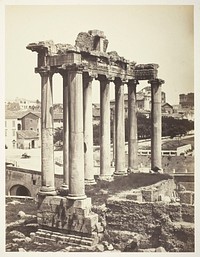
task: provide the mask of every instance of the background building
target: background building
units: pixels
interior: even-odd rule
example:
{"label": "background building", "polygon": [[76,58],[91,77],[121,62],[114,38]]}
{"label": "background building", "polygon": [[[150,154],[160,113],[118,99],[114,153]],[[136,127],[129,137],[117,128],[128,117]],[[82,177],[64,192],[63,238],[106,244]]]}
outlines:
{"label": "background building", "polygon": [[194,107],[194,93],[189,93],[187,94],[180,94],[179,97],[179,104],[180,104],[182,108],[189,107]]}

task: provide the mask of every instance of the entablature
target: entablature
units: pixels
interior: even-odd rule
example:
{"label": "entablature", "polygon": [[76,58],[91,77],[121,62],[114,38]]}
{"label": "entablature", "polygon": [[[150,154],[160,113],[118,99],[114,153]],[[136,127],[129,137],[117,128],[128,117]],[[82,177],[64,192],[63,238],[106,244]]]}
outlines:
{"label": "entablature", "polygon": [[43,69],[46,67],[51,70],[56,72],[61,69],[66,69],[69,65],[70,69],[75,65],[83,65],[83,72],[87,72],[92,73],[97,75],[104,75],[110,77],[120,78],[124,80],[136,79],[137,80],[149,80],[157,78],[158,70],[158,64],[136,64],[136,62],[127,60],[123,57],[119,56],[116,51],[106,52],[108,44],[108,41],[105,36],[104,32],[96,30],[91,30],[87,32],[89,33],[83,32],[79,33],[75,42],[75,46],[68,44],[54,44],[53,40],[47,41],[41,41],[38,43],[32,43],[27,46],[27,49],[38,52],[38,64],[36,70]]}

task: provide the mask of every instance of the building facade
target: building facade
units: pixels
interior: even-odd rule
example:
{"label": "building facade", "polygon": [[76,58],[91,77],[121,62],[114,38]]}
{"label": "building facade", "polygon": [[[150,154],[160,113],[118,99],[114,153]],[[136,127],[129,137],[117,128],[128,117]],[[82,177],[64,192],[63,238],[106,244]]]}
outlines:
{"label": "building facade", "polygon": [[189,107],[194,107],[194,93],[189,93],[187,94],[180,94],[179,97],[179,104],[180,104],[182,108]]}

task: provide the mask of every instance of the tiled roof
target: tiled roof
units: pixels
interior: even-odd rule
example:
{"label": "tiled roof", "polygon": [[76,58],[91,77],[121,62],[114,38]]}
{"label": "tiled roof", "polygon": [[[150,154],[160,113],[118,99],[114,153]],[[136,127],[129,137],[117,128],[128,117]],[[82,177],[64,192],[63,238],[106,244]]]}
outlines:
{"label": "tiled roof", "polygon": [[21,119],[28,114],[31,113],[39,117],[42,115],[38,112],[34,112],[29,110],[23,111],[14,111],[6,110],[5,113],[5,118],[8,119]]}
{"label": "tiled roof", "polygon": [[35,139],[39,138],[39,136],[37,132],[30,130],[19,130],[21,131],[17,131],[17,138],[20,139]]}
{"label": "tiled roof", "polygon": [[173,108],[173,106],[168,103],[164,103],[163,102],[162,107],[169,106],[167,107]]}
{"label": "tiled roof", "polygon": [[5,118],[8,119],[17,119],[18,115],[16,111],[14,111],[6,110],[5,113]]}

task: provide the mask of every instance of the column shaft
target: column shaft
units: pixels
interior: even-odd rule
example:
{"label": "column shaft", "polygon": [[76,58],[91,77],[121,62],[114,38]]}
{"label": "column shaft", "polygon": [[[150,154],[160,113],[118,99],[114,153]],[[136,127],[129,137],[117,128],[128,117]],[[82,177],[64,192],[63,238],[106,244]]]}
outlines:
{"label": "column shaft", "polygon": [[115,164],[115,154],[116,150],[115,149],[116,144],[115,140],[116,142],[115,127],[115,108],[113,108],[112,111],[112,124],[113,122],[112,127],[112,133],[113,139],[112,137],[113,148],[112,165],[114,168]]}
{"label": "column shaft", "polygon": [[51,195],[55,195],[56,194],[54,181],[54,155],[53,132],[53,103],[52,80],[52,75],[50,72],[46,71],[47,72],[40,72],[41,78],[41,160],[42,182],[42,186],[39,192],[39,194]]}
{"label": "column shaft", "polygon": [[63,183],[62,187],[65,189],[68,189],[69,181],[69,115],[68,111],[69,107],[68,108],[69,103],[68,94],[68,88],[69,90],[68,84],[67,71],[66,71],[64,72],[63,73]]}
{"label": "column shaft", "polygon": [[151,83],[151,100],[152,104],[151,111],[151,169],[159,168],[161,171],[162,167],[162,155],[161,151],[162,147],[162,139],[161,141],[162,133],[162,126],[161,105],[161,84],[165,82],[156,78],[155,80],[152,80],[148,82]]}
{"label": "column shaft", "polygon": [[111,170],[110,163],[111,165],[110,158],[110,108],[110,95],[109,80],[105,79],[100,80],[100,179],[110,179],[112,175]]}
{"label": "column shaft", "polygon": [[138,81],[134,80],[130,80],[128,83],[128,167],[129,171],[133,172],[138,170],[138,148],[137,129],[137,110],[136,91],[136,87],[138,83]]}
{"label": "column shaft", "polygon": [[126,173],[125,170],[125,130],[124,111],[124,86],[121,81],[122,80],[118,80],[116,81],[115,82],[115,135],[116,133],[115,142],[116,146],[115,147],[115,170],[114,175],[123,175]]}
{"label": "column shaft", "polygon": [[82,72],[77,70],[75,71],[70,70],[68,74],[69,100],[69,161],[69,193],[67,197],[70,199],[82,199],[86,198],[85,192],[84,179],[84,154],[83,131],[83,91],[82,76]]}
{"label": "column shaft", "polygon": [[95,184],[94,176],[93,159],[93,124],[92,117],[93,119],[92,112],[92,80],[94,79],[87,74],[84,74],[83,79],[83,109],[84,121],[83,119],[84,127],[84,166],[85,184]]}

